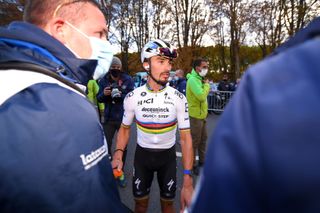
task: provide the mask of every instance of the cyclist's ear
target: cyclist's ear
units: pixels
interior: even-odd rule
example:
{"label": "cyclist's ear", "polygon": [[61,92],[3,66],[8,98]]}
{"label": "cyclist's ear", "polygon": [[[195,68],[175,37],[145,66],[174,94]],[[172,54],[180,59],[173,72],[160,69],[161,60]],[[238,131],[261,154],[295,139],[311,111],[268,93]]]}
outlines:
{"label": "cyclist's ear", "polygon": [[150,70],[150,66],[148,62],[144,62],[143,65],[144,69],[148,71]]}

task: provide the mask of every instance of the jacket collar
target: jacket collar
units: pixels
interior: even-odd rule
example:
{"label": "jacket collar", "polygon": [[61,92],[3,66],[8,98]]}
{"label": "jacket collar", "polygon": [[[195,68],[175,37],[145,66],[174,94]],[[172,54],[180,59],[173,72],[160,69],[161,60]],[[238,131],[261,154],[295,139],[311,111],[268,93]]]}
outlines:
{"label": "jacket collar", "polygon": [[[12,49],[14,51],[18,45],[17,42],[21,41],[25,43],[29,43],[39,48],[27,49],[30,51],[24,51],[19,60],[23,55],[25,58],[21,60],[33,59],[35,63],[40,60],[42,66],[45,60],[51,57],[56,58],[62,64],[56,63],[52,63],[52,61],[45,64],[51,70],[55,72],[62,72],[59,74],[68,78],[72,79],[76,82],[86,85],[88,81],[92,78],[93,73],[97,64],[96,60],[79,59],[67,48],[60,42],[47,33],[43,30],[34,25],[24,22],[13,22],[6,28],[0,28],[0,38],[11,39],[14,46]],[[51,56],[47,55],[41,50],[46,50]]]}

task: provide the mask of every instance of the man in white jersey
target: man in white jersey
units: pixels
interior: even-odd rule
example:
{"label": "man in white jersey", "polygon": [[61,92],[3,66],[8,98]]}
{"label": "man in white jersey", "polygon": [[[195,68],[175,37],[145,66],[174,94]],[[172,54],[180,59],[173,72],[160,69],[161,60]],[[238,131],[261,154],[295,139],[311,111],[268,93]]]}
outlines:
{"label": "man in white jersey", "polygon": [[128,144],[130,132],[130,127],[135,116],[137,128],[137,145],[134,162],[133,185],[133,194],[135,198],[135,212],[146,212],[148,207],[148,203],[150,188],[153,180],[154,172],[157,172],[157,176],[159,184],[161,206],[162,212],[175,212],[173,203],[176,189],[176,159],[175,148],[177,124],[179,128],[183,159],[184,173],[183,184],[181,191],[181,210],[190,204],[191,198],[193,191],[193,182],[191,174],[191,170],[193,165],[193,153],[187,101],[184,95],[170,86],[166,86],[172,66],[172,62],[177,56],[177,52],[167,43],[160,39],[156,39],[147,43],[143,49],[141,55],[141,59],[144,69],[148,72],[149,76],[147,83],[128,94],[124,101],[124,114],[121,127],[118,134],[117,141],[112,163],[113,168],[121,170],[123,165],[122,160],[123,151]]}

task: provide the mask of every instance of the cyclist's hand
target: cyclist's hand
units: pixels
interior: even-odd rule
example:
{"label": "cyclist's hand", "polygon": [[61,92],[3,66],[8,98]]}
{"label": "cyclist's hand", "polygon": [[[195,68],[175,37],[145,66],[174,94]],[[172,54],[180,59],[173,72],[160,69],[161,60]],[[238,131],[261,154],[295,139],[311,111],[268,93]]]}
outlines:
{"label": "cyclist's hand", "polygon": [[113,158],[112,162],[111,165],[112,163],[112,168],[115,169],[117,168],[119,172],[120,171],[121,171],[123,167],[123,163],[122,160]]}
{"label": "cyclist's hand", "polygon": [[181,196],[180,203],[181,205],[180,212],[183,212],[185,208],[189,207],[191,204],[192,196],[193,192],[193,188],[192,177],[187,177],[188,178],[192,179],[187,181],[185,176],[184,178],[184,182],[181,191]]}

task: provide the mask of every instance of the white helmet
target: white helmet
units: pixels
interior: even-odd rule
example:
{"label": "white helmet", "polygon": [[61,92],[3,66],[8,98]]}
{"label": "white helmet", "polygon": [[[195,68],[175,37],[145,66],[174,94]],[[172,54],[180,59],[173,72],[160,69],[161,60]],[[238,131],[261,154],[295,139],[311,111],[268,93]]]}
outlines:
{"label": "white helmet", "polygon": [[158,56],[156,55],[168,57],[172,59],[173,59],[177,57],[177,53],[176,49],[171,46],[170,44],[160,39],[154,39],[156,40],[152,40],[147,43],[142,50],[141,55],[141,61],[142,63],[146,61],[146,59],[148,59],[154,56]]}

